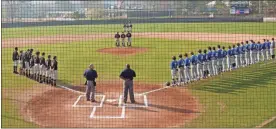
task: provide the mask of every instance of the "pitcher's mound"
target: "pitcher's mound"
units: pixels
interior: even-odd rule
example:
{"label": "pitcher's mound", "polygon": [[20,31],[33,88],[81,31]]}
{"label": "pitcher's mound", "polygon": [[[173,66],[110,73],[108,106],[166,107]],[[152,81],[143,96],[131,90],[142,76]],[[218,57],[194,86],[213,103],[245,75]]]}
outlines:
{"label": "pitcher's mound", "polygon": [[131,47],[119,47],[117,48],[105,48],[97,50],[98,52],[110,54],[115,55],[134,55],[138,53],[142,53],[148,51],[148,49],[147,48]]}

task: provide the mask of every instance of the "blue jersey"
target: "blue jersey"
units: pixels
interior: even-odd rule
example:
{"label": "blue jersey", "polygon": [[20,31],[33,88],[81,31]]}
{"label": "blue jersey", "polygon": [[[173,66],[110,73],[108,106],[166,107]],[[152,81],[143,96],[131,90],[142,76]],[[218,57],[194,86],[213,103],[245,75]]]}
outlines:
{"label": "blue jersey", "polygon": [[203,55],[203,60],[204,62],[208,61],[208,54],[207,53]]}
{"label": "blue jersey", "polygon": [[239,55],[240,53],[240,47],[236,47],[235,50],[235,55]]}
{"label": "blue jersey", "polygon": [[197,63],[197,56],[196,55],[192,55],[191,57],[191,61],[193,65],[196,65]]}
{"label": "blue jersey", "polygon": [[217,51],[213,51],[212,54],[212,58],[213,60],[217,58],[218,54],[217,56]]}
{"label": "blue jersey", "polygon": [[178,62],[176,60],[172,60],[171,64],[170,65],[171,70],[172,69],[176,69],[178,65]]}
{"label": "blue jersey", "polygon": [[270,49],[271,45],[271,42],[267,42],[267,47],[265,48]]}
{"label": "blue jersey", "polygon": [[211,60],[213,53],[214,52],[210,51],[208,53],[208,60]]}
{"label": "blue jersey", "polygon": [[262,49],[262,44],[258,44],[258,50],[261,51]]}
{"label": "blue jersey", "polygon": [[178,67],[184,67],[184,59],[180,58],[178,61]]}
{"label": "blue jersey", "polygon": [[246,46],[246,50],[249,51],[250,51],[251,47],[250,49],[250,44],[247,44]]}
{"label": "blue jersey", "polygon": [[229,49],[227,52],[228,57],[229,56],[230,56],[234,55],[232,53],[232,49]]}
{"label": "blue jersey", "polygon": [[198,63],[203,63],[203,54],[199,53],[197,57],[198,61]]}
{"label": "blue jersey", "polygon": [[236,51],[235,53],[236,49],[237,48],[232,48],[232,55],[236,55]]}
{"label": "blue jersey", "polygon": [[266,43],[263,43],[262,45],[262,49],[266,49]]}
{"label": "blue jersey", "polygon": [[241,53],[244,54],[246,49],[245,45],[241,46]]}
{"label": "blue jersey", "polygon": [[188,58],[185,58],[185,66],[190,66],[191,61],[190,58],[186,57]]}
{"label": "blue jersey", "polygon": [[227,55],[227,51],[225,50],[223,50],[223,57],[224,59]]}
{"label": "blue jersey", "polygon": [[218,58],[223,58],[223,50],[221,49],[220,48],[217,52],[218,57],[217,55]]}

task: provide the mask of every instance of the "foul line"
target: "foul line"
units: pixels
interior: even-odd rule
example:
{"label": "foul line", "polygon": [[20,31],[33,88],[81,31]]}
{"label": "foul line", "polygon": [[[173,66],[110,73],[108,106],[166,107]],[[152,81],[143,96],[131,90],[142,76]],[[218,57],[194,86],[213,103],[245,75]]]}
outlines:
{"label": "foul line", "polygon": [[144,95],[158,91],[169,88],[171,87],[164,87],[162,88],[161,88],[149,91],[139,94],[140,95]]}
{"label": "foul line", "polygon": [[265,121],[259,125],[254,128],[261,128],[268,124],[276,119],[276,116],[273,117]]}
{"label": "foul line", "polygon": [[59,87],[73,92],[81,94],[85,94],[86,93],[82,92],[75,90],[72,89],[61,85],[56,85]]}

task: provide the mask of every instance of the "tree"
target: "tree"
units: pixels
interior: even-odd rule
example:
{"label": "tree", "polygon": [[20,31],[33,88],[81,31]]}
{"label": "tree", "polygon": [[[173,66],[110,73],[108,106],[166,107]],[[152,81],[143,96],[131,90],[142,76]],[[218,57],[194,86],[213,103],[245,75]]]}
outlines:
{"label": "tree", "polygon": [[79,12],[77,11],[75,11],[72,16],[74,19],[79,19],[81,16]]}

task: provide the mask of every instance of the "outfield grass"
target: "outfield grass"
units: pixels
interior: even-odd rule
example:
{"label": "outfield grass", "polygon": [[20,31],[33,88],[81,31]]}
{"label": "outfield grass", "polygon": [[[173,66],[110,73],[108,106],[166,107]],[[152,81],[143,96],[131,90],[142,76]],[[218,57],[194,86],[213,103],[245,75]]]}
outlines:
{"label": "outfield grass", "polygon": [[[232,33],[253,34],[276,35],[276,30],[273,28],[276,28],[276,23],[262,23],[257,22],[241,23],[239,22],[237,23],[180,23],[175,24],[169,23],[163,23],[153,24],[149,23],[145,24],[134,24],[133,32],[203,32],[224,33]],[[82,25],[60,26],[45,26],[35,27],[13,28],[2,28],[2,39],[17,38],[36,37],[40,36],[44,36],[64,34],[79,34],[102,33],[114,33],[118,31],[123,31],[123,27],[122,24],[109,24],[105,25]]]}
{"label": "outfield grass", "polygon": [[[193,95],[198,98],[205,111],[196,119],[185,127],[254,127],[260,123],[274,115],[276,107],[275,96],[276,91],[275,84],[276,75],[275,64],[270,64],[266,66],[255,65],[229,73],[191,85],[189,88]],[[57,55],[59,63],[59,78],[65,82],[75,84],[83,84],[84,80],[82,73],[89,63],[94,63],[99,74],[99,78],[98,82],[109,80],[117,79],[120,72],[126,63],[130,63],[137,73],[136,81],[141,81],[147,83],[163,83],[170,80],[170,75],[169,64],[172,55],[176,55],[187,52],[196,51],[200,48],[205,48],[210,45],[217,45],[217,42],[189,41],[184,41],[146,38],[134,39],[134,47],[145,47],[150,50],[145,53],[124,57],[98,53],[96,50],[108,47],[113,47],[112,40],[108,39],[80,42],[76,42],[69,44],[58,44],[49,46],[45,45],[32,46],[36,50],[45,51],[46,54]],[[29,87],[36,83],[26,78],[17,76],[11,73],[12,69],[11,56],[12,48],[4,48],[2,54],[3,54],[2,63],[2,72],[3,78],[2,83],[2,87],[7,88]],[[9,112],[16,110],[8,107],[15,106],[8,101],[4,103],[7,108],[2,109],[5,121],[7,121],[9,116],[15,119],[9,119],[9,123],[17,122],[18,119],[21,120],[20,116]],[[221,111],[219,103],[225,104],[225,108]],[[27,125],[28,127],[29,123],[22,123],[22,126]],[[7,123],[4,127],[10,127]],[[220,44],[224,46],[229,44]]]}

